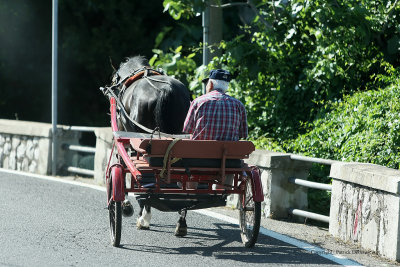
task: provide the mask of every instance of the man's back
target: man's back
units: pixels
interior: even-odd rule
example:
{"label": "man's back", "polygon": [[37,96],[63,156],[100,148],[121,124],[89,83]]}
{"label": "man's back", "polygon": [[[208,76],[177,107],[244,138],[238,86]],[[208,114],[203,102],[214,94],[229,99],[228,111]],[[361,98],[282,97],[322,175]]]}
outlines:
{"label": "man's back", "polygon": [[217,89],[195,99],[192,103],[185,122],[183,131],[185,132],[192,133],[192,139],[199,140],[215,140],[236,141],[247,136],[247,125],[246,112],[244,106],[239,100],[227,95],[220,90]]}

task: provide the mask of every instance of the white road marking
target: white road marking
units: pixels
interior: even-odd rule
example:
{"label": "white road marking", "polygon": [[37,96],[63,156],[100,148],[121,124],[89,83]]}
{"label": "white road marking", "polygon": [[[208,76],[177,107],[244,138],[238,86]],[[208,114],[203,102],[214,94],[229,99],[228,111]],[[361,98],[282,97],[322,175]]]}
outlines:
{"label": "white road marking", "polygon": [[[322,248],[313,245],[279,233],[260,227],[260,234],[265,235],[308,251],[313,254],[317,254],[320,256],[338,264],[345,266],[363,266],[355,261],[350,260],[346,258],[341,255],[337,255],[331,254]],[[88,184],[83,182],[67,180],[60,178],[55,177],[36,174],[31,173],[0,168],[0,171],[7,173],[26,176],[44,180],[52,181],[74,185],[85,187],[105,192],[106,188],[101,186]],[[221,220],[232,224],[239,225],[239,221],[236,219],[228,216],[204,209],[205,210],[194,210],[194,212]]]}
{"label": "white road marking", "polygon": [[47,176],[43,175],[30,173],[26,172],[12,170],[1,168],[0,167],[0,171],[3,172],[13,174],[26,176],[44,180],[52,181],[69,184],[85,187],[86,187],[101,191],[106,191],[106,188],[98,185],[94,185],[81,182],[77,181],[68,180],[51,176]]}

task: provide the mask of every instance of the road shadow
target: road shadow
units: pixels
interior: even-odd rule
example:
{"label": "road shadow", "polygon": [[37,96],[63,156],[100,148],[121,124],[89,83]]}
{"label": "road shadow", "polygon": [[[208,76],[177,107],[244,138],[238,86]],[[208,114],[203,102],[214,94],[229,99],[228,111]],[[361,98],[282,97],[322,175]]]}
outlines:
{"label": "road shadow", "polygon": [[[296,264],[340,265],[321,256],[262,234],[259,235],[256,245],[252,248],[245,248],[241,241],[239,228],[235,225],[223,223],[213,223],[213,227],[209,229],[201,228],[189,228],[187,237],[181,238],[173,236],[175,225],[165,225],[153,224],[146,234],[165,235],[175,239],[174,245],[168,244],[146,244],[124,243],[122,242],[120,248],[127,250],[157,254],[180,255],[200,255],[206,257],[212,257],[216,259],[227,260],[232,260],[243,263],[265,263]],[[138,239],[141,233],[136,233]]]}

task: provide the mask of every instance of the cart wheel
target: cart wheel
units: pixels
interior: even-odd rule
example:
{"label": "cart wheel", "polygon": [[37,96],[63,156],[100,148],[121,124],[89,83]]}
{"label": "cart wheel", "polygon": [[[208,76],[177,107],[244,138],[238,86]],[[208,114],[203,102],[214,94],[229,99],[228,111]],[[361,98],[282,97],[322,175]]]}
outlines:
{"label": "cart wheel", "polygon": [[243,244],[247,247],[253,247],[257,240],[259,232],[261,216],[261,202],[254,202],[253,198],[252,183],[250,178],[246,181],[244,193],[240,195],[240,222],[241,236]]}
{"label": "cart wheel", "polygon": [[121,201],[113,201],[112,198],[112,191],[113,193],[112,183],[111,179],[109,179],[109,183],[108,198],[110,200],[109,209],[110,231],[112,245],[117,248],[120,244],[121,235],[122,221],[122,212]]}

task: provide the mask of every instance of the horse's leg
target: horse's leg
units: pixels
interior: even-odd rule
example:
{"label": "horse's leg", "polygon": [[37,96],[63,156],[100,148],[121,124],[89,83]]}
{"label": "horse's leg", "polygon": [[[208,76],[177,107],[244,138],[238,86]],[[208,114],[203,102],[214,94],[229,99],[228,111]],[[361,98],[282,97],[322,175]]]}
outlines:
{"label": "horse's leg", "polygon": [[175,236],[177,236],[182,237],[187,235],[187,230],[186,217],[187,211],[186,209],[182,209],[180,212],[180,217],[176,226],[175,232]]}
{"label": "horse's leg", "polygon": [[138,203],[140,207],[139,216],[139,217],[137,220],[137,228],[140,229],[146,230],[150,228],[151,212],[151,207],[147,205],[144,204],[142,200],[138,200]]}

